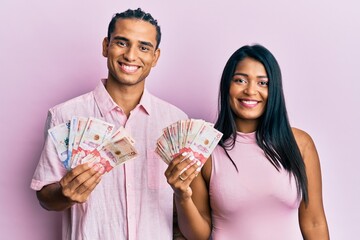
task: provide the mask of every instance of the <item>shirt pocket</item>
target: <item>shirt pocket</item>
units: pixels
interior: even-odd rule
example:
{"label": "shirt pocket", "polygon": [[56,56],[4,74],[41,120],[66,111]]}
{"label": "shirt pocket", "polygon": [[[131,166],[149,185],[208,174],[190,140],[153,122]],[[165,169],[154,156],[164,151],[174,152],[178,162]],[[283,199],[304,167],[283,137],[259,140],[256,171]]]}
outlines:
{"label": "shirt pocket", "polygon": [[170,187],[167,182],[167,180],[164,174],[167,167],[167,165],[160,157],[155,151],[155,149],[147,149],[146,155],[147,163],[147,175],[148,187],[153,190],[162,189],[169,187]]}

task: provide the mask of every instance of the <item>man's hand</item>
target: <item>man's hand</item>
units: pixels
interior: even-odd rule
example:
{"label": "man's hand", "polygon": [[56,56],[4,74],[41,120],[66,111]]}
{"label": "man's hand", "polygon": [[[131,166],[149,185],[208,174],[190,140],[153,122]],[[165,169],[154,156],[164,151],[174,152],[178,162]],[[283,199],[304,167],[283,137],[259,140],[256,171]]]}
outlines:
{"label": "man's hand", "polygon": [[100,164],[85,163],[80,165],[76,167],[70,171],[57,183],[50,184],[45,186],[39,191],[36,193],[41,205],[46,209],[49,210],[59,211],[64,210],[70,207],[76,203],[82,203],[86,201],[91,193],[97,185],[101,180],[101,177],[105,171],[102,165]]}
{"label": "man's hand", "polygon": [[63,196],[73,202],[77,203],[81,203],[85,202],[90,194],[99,182],[100,182],[102,174],[104,173],[104,167],[100,164],[89,164],[85,163],[78,166],[73,169],[66,174],[60,181],[60,185]]}

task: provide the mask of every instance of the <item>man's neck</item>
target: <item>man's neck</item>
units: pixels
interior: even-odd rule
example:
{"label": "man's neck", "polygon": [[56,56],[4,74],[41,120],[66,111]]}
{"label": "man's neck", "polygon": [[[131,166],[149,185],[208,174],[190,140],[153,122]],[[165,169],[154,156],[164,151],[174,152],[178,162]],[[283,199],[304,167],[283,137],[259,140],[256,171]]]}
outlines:
{"label": "man's neck", "polygon": [[135,85],[130,85],[132,86],[127,85],[119,84],[113,81],[108,80],[105,87],[112,98],[116,104],[122,108],[127,117],[129,117],[130,113],[130,111],[134,109],[140,101],[142,95],[144,90],[144,81],[139,83]]}

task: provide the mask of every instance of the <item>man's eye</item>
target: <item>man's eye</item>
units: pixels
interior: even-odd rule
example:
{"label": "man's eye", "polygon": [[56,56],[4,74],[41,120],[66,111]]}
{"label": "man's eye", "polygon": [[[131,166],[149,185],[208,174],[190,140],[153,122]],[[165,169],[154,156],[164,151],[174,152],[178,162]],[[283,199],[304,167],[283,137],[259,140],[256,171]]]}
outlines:
{"label": "man's eye", "polygon": [[116,44],[122,47],[125,47],[126,45],[126,43],[121,41],[117,41],[119,42],[116,42]]}
{"label": "man's eye", "polygon": [[140,49],[140,50],[145,52],[149,50],[149,48],[145,46],[141,46]]}

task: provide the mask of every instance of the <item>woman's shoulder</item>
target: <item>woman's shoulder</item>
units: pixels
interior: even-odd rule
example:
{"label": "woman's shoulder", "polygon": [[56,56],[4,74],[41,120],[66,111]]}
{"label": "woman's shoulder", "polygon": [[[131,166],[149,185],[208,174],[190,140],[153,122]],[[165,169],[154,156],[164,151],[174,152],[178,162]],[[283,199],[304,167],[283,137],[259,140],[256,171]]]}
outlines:
{"label": "woman's shoulder", "polygon": [[296,128],[292,127],[292,131],[299,149],[302,155],[305,153],[307,149],[311,148],[311,149],[315,148],[315,145],[312,138],[308,133],[303,130]]}
{"label": "woman's shoulder", "polygon": [[306,131],[305,133],[305,131],[298,128],[293,127],[291,128],[294,136],[296,140],[300,140],[307,141],[312,138],[311,137]]}

